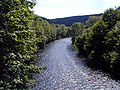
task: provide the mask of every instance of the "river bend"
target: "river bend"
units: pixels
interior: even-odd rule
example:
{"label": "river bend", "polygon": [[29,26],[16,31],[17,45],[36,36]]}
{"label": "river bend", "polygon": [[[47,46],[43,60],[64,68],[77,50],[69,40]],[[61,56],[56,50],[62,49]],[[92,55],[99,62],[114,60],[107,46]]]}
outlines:
{"label": "river bend", "polygon": [[46,47],[42,53],[38,55],[38,59],[36,64],[41,66],[48,65],[47,70],[45,70],[41,73],[37,75],[36,75],[33,77],[37,80],[36,84],[33,88],[33,90],[120,90],[120,86],[119,81],[112,80],[109,76],[109,75],[100,71],[95,71],[90,68],[86,66],[84,59],[85,58],[80,58],[78,57],[78,53],[73,49],[72,44],[71,38],[67,38],[63,39],[57,40],[51,43]]}

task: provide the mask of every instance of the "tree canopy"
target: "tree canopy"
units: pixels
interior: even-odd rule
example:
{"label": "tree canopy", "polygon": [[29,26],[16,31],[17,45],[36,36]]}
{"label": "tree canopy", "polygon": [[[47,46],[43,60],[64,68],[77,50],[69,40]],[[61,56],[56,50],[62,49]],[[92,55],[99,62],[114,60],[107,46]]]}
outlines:
{"label": "tree canopy", "polygon": [[[119,34],[120,28],[119,29],[120,23],[120,9],[118,8],[114,9],[110,8],[111,9],[106,10],[101,17],[93,17],[95,16],[89,17],[89,18],[86,22],[86,28],[81,30],[80,26],[78,29],[77,27],[73,28],[73,30],[74,32],[71,31],[72,34],[71,35],[73,40],[73,44],[75,48],[79,51],[79,54],[84,56],[85,57],[89,59],[87,59],[88,65],[89,65],[96,68],[102,69],[108,71],[117,76],[120,76],[120,50],[120,32]],[[81,32],[83,33],[78,33]],[[75,34],[76,33],[78,34]]]}
{"label": "tree canopy", "polygon": [[[33,74],[36,73],[40,72],[46,67],[41,67],[37,66],[34,64],[36,60],[36,52],[40,49],[44,47],[45,45],[46,44],[56,39],[58,37],[56,37],[58,32],[54,26],[49,23],[33,13],[33,11],[31,11],[31,8],[33,8],[35,4],[36,3],[30,0],[0,0],[0,72],[1,70],[0,79],[0,89],[24,89],[29,88],[27,87],[31,85],[35,82],[32,79]],[[62,31],[62,36],[63,34],[65,38],[66,32],[65,27],[64,25],[62,29],[60,26],[60,30]]]}

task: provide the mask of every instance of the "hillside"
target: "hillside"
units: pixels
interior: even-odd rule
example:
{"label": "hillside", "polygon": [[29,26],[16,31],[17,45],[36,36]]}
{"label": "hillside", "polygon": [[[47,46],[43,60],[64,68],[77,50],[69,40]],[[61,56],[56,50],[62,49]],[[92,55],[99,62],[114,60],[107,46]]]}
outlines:
{"label": "hillside", "polygon": [[94,15],[89,15],[77,16],[67,17],[63,18],[51,19],[49,21],[50,23],[61,24],[65,24],[66,26],[70,26],[75,22],[81,22],[85,23],[86,21],[87,19],[88,21],[89,16],[101,16],[103,14],[92,14]]}

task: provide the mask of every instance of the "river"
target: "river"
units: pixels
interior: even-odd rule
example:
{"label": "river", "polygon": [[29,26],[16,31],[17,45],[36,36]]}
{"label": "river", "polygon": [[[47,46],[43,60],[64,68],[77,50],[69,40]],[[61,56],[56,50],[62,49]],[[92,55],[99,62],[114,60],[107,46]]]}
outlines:
{"label": "river", "polygon": [[45,70],[41,73],[34,76],[34,79],[37,80],[36,85],[31,89],[36,90],[120,90],[120,81],[116,81],[110,78],[109,75],[99,70],[99,71],[92,70],[91,68],[87,67],[86,62],[85,64],[85,59],[83,58],[78,57],[78,53],[76,52],[72,46],[72,43],[71,38],[66,38],[58,40],[57,40],[51,43],[43,50],[42,54],[39,54],[38,57],[37,62],[36,64],[41,66],[48,65],[47,69]]}

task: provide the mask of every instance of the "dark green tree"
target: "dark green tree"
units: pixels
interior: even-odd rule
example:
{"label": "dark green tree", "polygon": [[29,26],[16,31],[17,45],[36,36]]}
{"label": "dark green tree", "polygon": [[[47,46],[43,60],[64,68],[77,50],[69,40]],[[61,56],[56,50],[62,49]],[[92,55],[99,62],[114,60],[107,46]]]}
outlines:
{"label": "dark green tree", "polygon": [[88,20],[86,22],[86,28],[92,27],[99,19],[99,17],[95,16],[90,16]]}
{"label": "dark green tree", "polygon": [[[106,10],[103,14],[99,19],[98,21],[96,18],[96,22],[89,22],[93,20],[93,18],[89,19],[86,23],[86,25],[87,29],[84,29],[82,34],[77,35],[77,34],[80,32],[76,30],[77,32],[74,31],[72,32],[73,36],[76,36],[76,37],[71,37],[75,40],[74,43],[75,46],[81,55],[83,55],[88,58],[87,60],[90,66],[96,67],[100,69],[106,70],[113,73],[114,74],[118,76],[120,75],[119,67],[120,63],[119,58],[120,60],[119,55],[120,57],[119,51],[120,47],[119,43],[120,37],[119,33],[120,27],[119,29],[120,15],[120,9],[118,8],[116,9],[110,9]],[[76,33],[77,33],[76,35],[75,34]]]}
{"label": "dark green tree", "polygon": [[82,23],[75,23],[77,22],[73,23],[71,27],[72,31],[71,33],[73,44],[75,42],[75,38],[83,33],[83,32],[85,28],[84,24]]}
{"label": "dark green tree", "polygon": [[32,73],[36,73],[40,71],[43,68],[33,65],[33,61],[34,62],[36,57],[35,53],[37,50],[36,41],[36,36],[37,36],[35,31],[33,28],[34,19],[33,21],[34,16],[33,13],[30,9],[31,8],[34,6],[34,3],[30,1],[24,0],[1,0],[0,3],[0,43],[0,72],[1,70],[0,79],[0,89],[20,89],[24,89],[32,83],[31,79]]}

